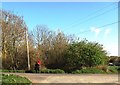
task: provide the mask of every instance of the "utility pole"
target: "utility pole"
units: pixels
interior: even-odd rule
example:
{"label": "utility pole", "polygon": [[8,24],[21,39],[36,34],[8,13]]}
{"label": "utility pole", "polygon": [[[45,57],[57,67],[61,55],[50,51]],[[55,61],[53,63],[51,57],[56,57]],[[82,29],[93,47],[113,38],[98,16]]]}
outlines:
{"label": "utility pole", "polygon": [[26,29],[26,40],[27,48],[27,52],[28,64],[28,70],[30,70],[30,61],[29,54],[29,50],[28,37],[28,29]]}

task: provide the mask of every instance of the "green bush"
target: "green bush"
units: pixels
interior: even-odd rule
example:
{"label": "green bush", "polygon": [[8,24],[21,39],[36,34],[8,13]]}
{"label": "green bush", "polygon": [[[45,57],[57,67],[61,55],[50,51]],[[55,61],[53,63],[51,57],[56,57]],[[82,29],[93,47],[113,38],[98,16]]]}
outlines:
{"label": "green bush", "polygon": [[9,72],[9,70],[0,70],[3,72]]}
{"label": "green bush", "polygon": [[84,41],[76,42],[70,45],[68,49],[66,51],[64,59],[66,62],[66,64],[65,64],[68,68],[69,66],[68,70],[74,70],[81,69],[79,68],[83,66],[88,67],[93,67],[99,65],[106,65],[107,63],[107,55],[106,57],[107,52],[103,49],[103,45],[100,44],[95,42],[90,42],[86,40],[82,40]]}
{"label": "green bush", "polygon": [[63,70],[59,69],[43,69],[39,72],[42,73],[65,73]]}
{"label": "green bush", "polygon": [[108,70],[112,73],[118,73],[118,66],[108,66]]}
{"label": "green bush", "polygon": [[117,70],[120,72],[120,68],[119,66]]}
{"label": "green bush", "polygon": [[66,73],[64,71],[60,69],[59,69],[54,70],[58,73]]}
{"label": "green bush", "polygon": [[73,74],[81,74],[83,72],[80,70],[76,70],[71,73]]}
{"label": "green bush", "polygon": [[21,73],[25,73],[25,70],[16,70],[15,72]]}
{"label": "green bush", "polygon": [[39,73],[49,73],[50,71],[50,69],[43,69],[39,71],[41,72]]}
{"label": "green bush", "polygon": [[[63,70],[59,69],[42,69],[38,72],[41,73],[56,73],[54,74],[61,73],[65,73]],[[36,73],[36,71],[34,70],[26,70],[25,73]]]}
{"label": "green bush", "polygon": [[0,70],[0,71],[5,72],[9,72],[16,73],[14,72],[19,73],[25,73],[25,70]]}
{"label": "green bush", "polygon": [[104,71],[96,68],[85,68],[87,69],[76,70],[71,73],[75,74],[88,73],[97,74],[106,73]]}

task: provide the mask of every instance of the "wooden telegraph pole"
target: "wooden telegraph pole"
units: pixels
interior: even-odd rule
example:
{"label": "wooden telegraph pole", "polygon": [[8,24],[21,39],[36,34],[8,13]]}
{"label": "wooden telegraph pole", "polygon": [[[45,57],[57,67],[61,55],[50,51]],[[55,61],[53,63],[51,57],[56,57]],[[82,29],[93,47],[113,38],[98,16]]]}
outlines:
{"label": "wooden telegraph pole", "polygon": [[30,62],[29,53],[29,49],[28,36],[28,29],[26,29],[26,40],[27,48],[27,52],[28,64],[28,70],[30,70]]}

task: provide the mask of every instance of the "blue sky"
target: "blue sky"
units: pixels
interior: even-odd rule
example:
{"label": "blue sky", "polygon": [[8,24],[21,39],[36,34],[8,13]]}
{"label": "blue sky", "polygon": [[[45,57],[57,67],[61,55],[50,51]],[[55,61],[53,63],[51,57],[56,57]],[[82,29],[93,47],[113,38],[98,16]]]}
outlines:
{"label": "blue sky", "polygon": [[[47,25],[50,29],[51,30],[55,31],[59,29],[65,33],[66,34],[74,34],[81,39],[85,38],[89,40],[90,41],[95,41],[101,43],[99,44],[103,44],[106,50],[109,51],[110,55],[118,55],[118,24],[116,24],[110,25],[106,27],[98,28],[99,27],[118,21],[118,10],[117,6],[118,4],[114,2],[74,2],[58,2],[60,3],[54,2],[45,2],[47,3],[41,2],[23,2],[19,3],[15,2],[8,2],[10,3],[5,2],[7,3],[2,3],[2,7],[3,9],[13,11],[15,14],[23,16],[26,23],[30,31],[37,25]],[[81,33],[87,30],[91,30],[90,31],[82,34]]]}

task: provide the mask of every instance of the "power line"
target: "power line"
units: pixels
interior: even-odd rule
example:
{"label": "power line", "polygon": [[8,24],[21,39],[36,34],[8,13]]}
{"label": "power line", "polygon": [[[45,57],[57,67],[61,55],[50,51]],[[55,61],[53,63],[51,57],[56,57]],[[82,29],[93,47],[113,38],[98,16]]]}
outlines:
{"label": "power line", "polygon": [[[101,11],[105,8],[107,8],[117,3],[113,3],[111,4],[110,4],[96,11],[92,13],[87,15],[88,16],[84,16],[84,17],[77,20],[74,22],[77,22],[82,19],[84,19],[97,13]],[[74,24],[73,22],[72,25]],[[66,25],[66,27],[67,27],[67,26]]]}
{"label": "power line", "polygon": [[101,8],[92,13],[85,16],[79,19],[78,19],[72,23],[68,25],[65,26],[65,29],[67,27],[68,28],[69,26],[69,29],[72,25],[72,28],[74,24],[77,24],[74,22],[79,22],[80,20],[84,20],[85,18],[89,18],[89,17],[94,15],[101,11],[102,11],[106,8],[110,7],[116,4],[118,2],[114,2],[114,3],[108,5],[103,7],[104,8]]}
{"label": "power line", "polygon": [[[111,22],[113,23],[106,24],[102,26],[97,27],[97,28],[101,28],[109,26],[120,22],[120,21],[115,21],[117,22]],[[92,31],[90,30],[86,30],[86,31],[78,33],[76,34],[82,34]]]}
{"label": "power line", "polygon": [[102,28],[107,26],[115,24],[120,22],[120,21],[118,21],[108,24],[98,27],[98,28]]}
{"label": "power line", "polygon": [[[106,6],[94,12],[94,13],[92,13],[84,17],[84,18],[81,18],[81,19],[89,18],[81,22],[78,21],[76,21],[77,23],[73,23],[72,25],[68,26],[68,27],[66,26],[67,27],[66,29],[68,28],[71,29],[74,26],[78,25],[78,24],[81,24],[84,23],[90,20],[94,19],[102,15],[107,13],[119,7],[115,7],[116,8],[111,9],[104,12],[102,13],[93,17],[90,17],[91,16],[95,15],[96,13],[100,12],[102,10],[111,6],[112,6],[117,3],[116,2],[115,3],[113,3],[107,6]],[[89,17],[90,17],[90,18]],[[79,19],[80,20],[80,19]],[[70,28],[71,27],[71,28]]]}
{"label": "power line", "polygon": [[[91,17],[86,20],[85,20],[82,22],[77,23],[71,26],[71,28],[76,26],[87,22],[94,19],[100,17],[98,16],[102,16],[102,15],[107,13],[119,7],[115,7],[115,8],[108,10],[100,14],[93,17]],[[70,28],[69,27],[69,29],[70,29]]]}

